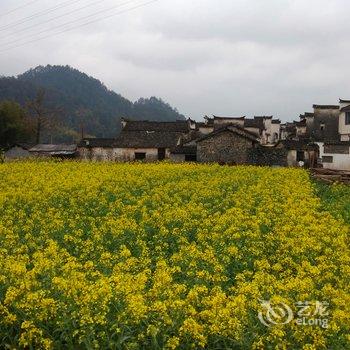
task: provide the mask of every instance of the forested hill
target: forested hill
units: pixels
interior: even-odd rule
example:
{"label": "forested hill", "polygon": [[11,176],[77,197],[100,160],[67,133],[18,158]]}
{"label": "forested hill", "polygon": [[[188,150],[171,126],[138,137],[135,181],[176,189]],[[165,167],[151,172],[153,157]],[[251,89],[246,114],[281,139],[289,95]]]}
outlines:
{"label": "forested hill", "polygon": [[45,91],[44,103],[45,108],[55,114],[55,142],[67,140],[79,134],[82,124],[86,134],[98,137],[115,137],[120,129],[120,117],[126,117],[132,119],[163,121],[172,121],[185,118],[178,111],[160,99],[155,97],[147,99],[142,98],[137,101],[133,102],[110,90],[100,81],[68,66],[40,66],[16,77],[0,77],[0,101],[7,100],[13,100],[25,107],[28,101],[35,99],[39,91]]}

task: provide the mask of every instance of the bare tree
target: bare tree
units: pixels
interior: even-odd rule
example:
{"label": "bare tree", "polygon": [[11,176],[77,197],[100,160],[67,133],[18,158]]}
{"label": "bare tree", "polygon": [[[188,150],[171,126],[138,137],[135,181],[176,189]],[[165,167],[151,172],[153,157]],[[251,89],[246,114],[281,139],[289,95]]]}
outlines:
{"label": "bare tree", "polygon": [[59,124],[59,120],[58,115],[63,110],[57,108],[55,109],[49,109],[45,107],[46,90],[42,89],[39,89],[35,98],[27,103],[27,107],[36,120],[36,132],[35,130],[36,138],[36,143],[38,144],[40,143],[43,130],[45,128],[49,129],[50,133],[50,140],[52,144],[53,132],[55,128]]}

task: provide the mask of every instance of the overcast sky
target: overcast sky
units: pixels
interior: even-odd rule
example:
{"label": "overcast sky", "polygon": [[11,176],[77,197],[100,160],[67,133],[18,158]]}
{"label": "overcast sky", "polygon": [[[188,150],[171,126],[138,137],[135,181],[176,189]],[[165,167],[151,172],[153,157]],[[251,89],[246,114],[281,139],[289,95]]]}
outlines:
{"label": "overcast sky", "polygon": [[[0,0],[0,75],[16,75],[38,65],[54,64],[69,65],[101,80],[110,88],[132,100],[153,95],[161,97],[187,116],[198,119],[209,114],[237,116],[273,115],[284,120],[298,119],[299,114],[312,109],[312,104],[337,104],[339,97],[350,99],[350,0],[161,0],[130,11],[126,10],[147,2],[147,0],[69,0]],[[54,36],[50,35],[83,23],[114,14],[118,15]],[[9,14],[5,13],[29,2],[33,3]],[[40,41],[34,41],[41,37],[47,37]]]}

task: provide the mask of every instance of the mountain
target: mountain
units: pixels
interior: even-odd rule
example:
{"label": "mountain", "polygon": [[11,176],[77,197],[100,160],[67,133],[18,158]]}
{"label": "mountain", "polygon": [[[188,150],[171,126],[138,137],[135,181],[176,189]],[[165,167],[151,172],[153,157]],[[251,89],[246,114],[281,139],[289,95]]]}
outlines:
{"label": "mountain", "polygon": [[100,81],[68,66],[49,66],[40,66],[30,70],[16,77],[0,77],[0,101],[7,100],[13,100],[25,107],[31,101],[35,99],[39,91],[44,91],[44,100],[43,104],[46,110],[55,114],[55,131],[44,130],[44,141],[48,141],[49,134],[57,142],[70,141],[77,138],[83,125],[85,135],[100,137],[115,137],[120,130],[120,119],[124,117],[137,120],[172,121],[184,119],[183,115],[159,98],[153,97],[147,99],[143,98],[133,102],[110,90]]}

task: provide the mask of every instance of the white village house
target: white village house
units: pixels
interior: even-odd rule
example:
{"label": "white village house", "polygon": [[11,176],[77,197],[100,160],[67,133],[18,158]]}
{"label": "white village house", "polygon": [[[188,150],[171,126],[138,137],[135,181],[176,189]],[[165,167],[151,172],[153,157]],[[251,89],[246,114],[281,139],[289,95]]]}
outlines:
{"label": "white village house", "polygon": [[301,116],[301,122],[305,124],[305,131],[299,135],[299,138],[306,138],[318,145],[319,149],[319,163],[325,168],[337,170],[350,170],[350,101],[340,99],[339,105],[314,105],[314,113],[307,113]]}

